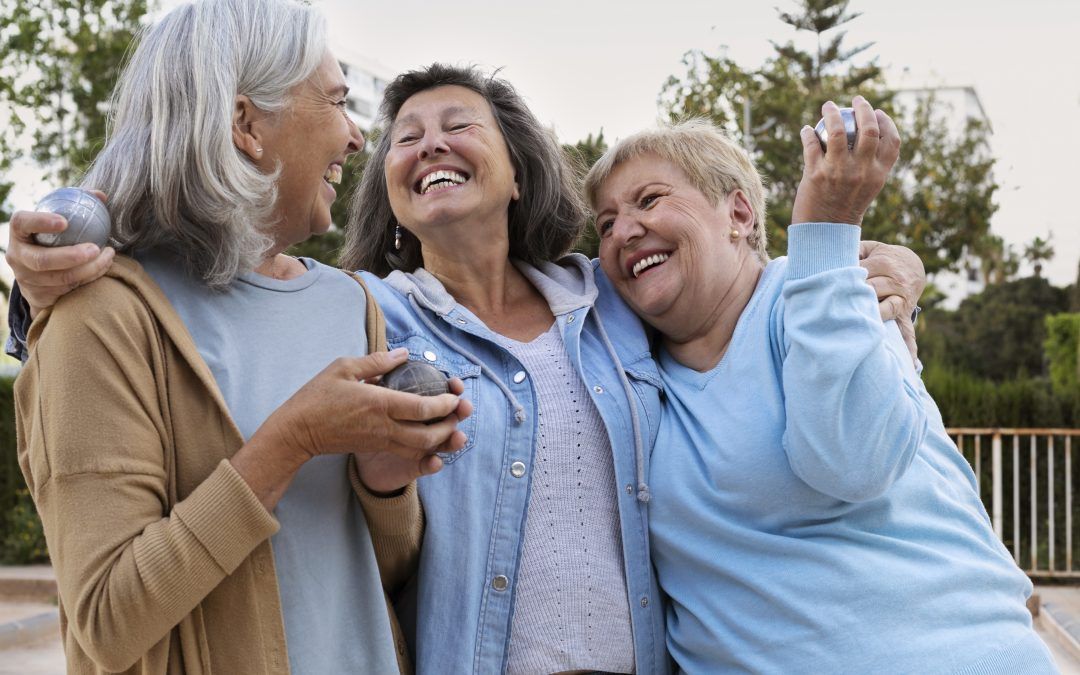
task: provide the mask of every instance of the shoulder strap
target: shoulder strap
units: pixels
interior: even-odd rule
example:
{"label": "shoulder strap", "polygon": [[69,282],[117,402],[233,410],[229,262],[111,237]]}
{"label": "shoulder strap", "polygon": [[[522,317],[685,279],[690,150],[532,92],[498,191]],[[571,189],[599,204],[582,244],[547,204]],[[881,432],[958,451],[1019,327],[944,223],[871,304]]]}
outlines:
{"label": "shoulder strap", "polygon": [[380,351],[387,351],[386,326],[384,313],[362,278],[357,274],[346,271],[361,287],[366,299],[366,305],[365,328],[369,353],[374,353]]}

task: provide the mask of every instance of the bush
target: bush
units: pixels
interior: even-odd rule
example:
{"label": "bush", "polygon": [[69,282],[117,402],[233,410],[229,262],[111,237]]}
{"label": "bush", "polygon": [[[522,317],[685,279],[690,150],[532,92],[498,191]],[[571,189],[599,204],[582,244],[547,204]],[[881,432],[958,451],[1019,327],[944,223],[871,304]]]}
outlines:
{"label": "bush", "polygon": [[1056,392],[1068,392],[1080,386],[1080,370],[1078,370],[1078,359],[1080,355],[1080,313],[1062,314],[1045,317],[1047,336],[1044,346],[1051,382]]}
{"label": "bush", "polygon": [[1056,391],[1048,379],[1028,377],[996,382],[974,376],[940,364],[927,364],[923,374],[923,381],[941,411],[945,424],[951,427],[1075,428],[1080,423],[1080,388],[1074,387],[1065,391]]}
{"label": "bush", "polygon": [[31,499],[17,461],[13,387],[14,378],[0,378],[0,564],[28,564],[48,561],[42,527]]}

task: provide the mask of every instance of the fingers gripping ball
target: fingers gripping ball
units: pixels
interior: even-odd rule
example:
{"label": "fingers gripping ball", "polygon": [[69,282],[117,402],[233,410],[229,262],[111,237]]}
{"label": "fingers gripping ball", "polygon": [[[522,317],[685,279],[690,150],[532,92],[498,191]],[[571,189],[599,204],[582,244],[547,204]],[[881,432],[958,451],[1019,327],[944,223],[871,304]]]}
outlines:
{"label": "fingers gripping ball", "polygon": [[37,233],[32,236],[37,244],[47,246],[66,246],[90,242],[102,247],[107,245],[111,227],[111,220],[105,204],[88,191],[72,187],[66,187],[55,190],[44,197],[35,207],[35,211],[54,213],[67,219],[68,225],[64,231],[57,233]]}
{"label": "fingers gripping ball", "polygon": [[415,361],[409,361],[393,369],[382,378],[382,384],[391,389],[426,396],[435,396],[449,392],[448,378],[436,368],[426,363]]}
{"label": "fingers gripping ball", "polygon": [[[841,119],[842,117],[847,138],[848,149],[852,150],[855,146],[857,135],[857,127],[855,115],[853,109],[849,107],[840,108]],[[815,126],[815,131],[820,141],[823,151],[827,151],[828,132],[825,124],[825,120],[821,119]]]}

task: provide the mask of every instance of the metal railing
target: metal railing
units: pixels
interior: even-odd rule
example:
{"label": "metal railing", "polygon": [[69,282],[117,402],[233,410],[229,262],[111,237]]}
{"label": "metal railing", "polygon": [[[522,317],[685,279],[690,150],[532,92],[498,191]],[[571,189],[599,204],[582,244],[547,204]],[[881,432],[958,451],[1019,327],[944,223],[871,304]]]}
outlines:
{"label": "metal railing", "polygon": [[[1033,577],[1080,577],[1080,570],[1074,568],[1074,544],[1080,544],[1080,539],[1074,538],[1073,511],[1074,469],[1072,455],[1074,438],[1080,439],[1080,429],[962,428],[948,428],[948,432],[973,468],[980,488],[980,495],[991,517],[994,530],[1012,553],[1017,564]],[[989,474],[983,471],[989,461]]]}

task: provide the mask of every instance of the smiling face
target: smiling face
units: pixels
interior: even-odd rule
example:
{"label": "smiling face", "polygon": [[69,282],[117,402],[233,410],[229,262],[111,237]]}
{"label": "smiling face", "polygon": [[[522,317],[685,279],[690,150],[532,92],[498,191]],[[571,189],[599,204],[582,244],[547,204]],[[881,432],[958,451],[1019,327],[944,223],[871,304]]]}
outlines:
{"label": "smiling face", "polygon": [[278,244],[283,247],[306,240],[309,236],[326,232],[331,224],[331,207],[336,197],[335,185],[340,183],[343,164],[348,156],[362,148],[364,141],[357,127],[348,116],[345,109],[347,88],[341,68],[331,54],[327,53],[316,71],[293,91],[288,107],[278,115],[262,117],[251,124],[264,151],[257,162],[261,170],[270,173],[280,166],[276,214],[280,220],[273,233]]}
{"label": "smiling face", "polygon": [[[752,211],[743,193],[737,189],[714,206],[687,178],[676,165],[655,155],[644,154],[618,164],[596,192],[596,227],[600,237],[600,259],[602,268],[619,293],[639,316],[669,337],[678,339],[698,331],[713,317],[718,316],[734,286],[751,277],[746,272],[762,265],[744,240],[754,221]],[[741,234],[735,240],[730,236],[733,228]]]}
{"label": "smiling face", "polygon": [[401,107],[390,129],[390,146],[385,161],[384,172],[391,208],[400,224],[418,237],[426,249],[460,246],[467,238],[481,243],[507,239],[508,204],[519,196],[513,166],[507,146],[487,100],[475,91],[461,86],[448,85],[422,91],[410,97]]}

